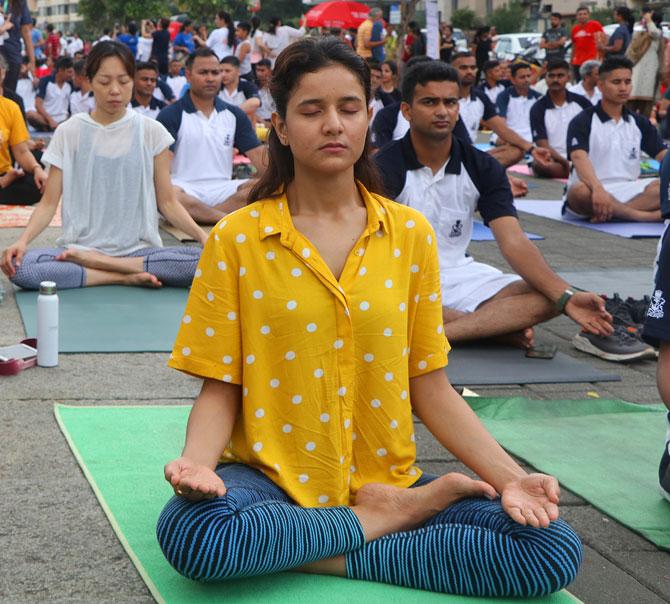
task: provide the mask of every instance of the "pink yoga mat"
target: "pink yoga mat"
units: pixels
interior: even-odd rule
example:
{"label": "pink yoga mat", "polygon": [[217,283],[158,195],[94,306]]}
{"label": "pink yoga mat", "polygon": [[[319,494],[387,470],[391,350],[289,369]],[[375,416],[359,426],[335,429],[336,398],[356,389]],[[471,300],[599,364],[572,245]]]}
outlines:
{"label": "pink yoga mat", "polygon": [[[0,205],[0,228],[21,228],[26,227],[34,210],[34,206]],[[62,226],[61,217],[60,204],[56,213],[49,226],[52,227],[58,227]]]}
{"label": "pink yoga mat", "polygon": [[[518,164],[511,166],[508,170],[513,173],[525,175],[530,176],[535,176],[532,170],[528,165],[524,164]],[[550,179],[562,183],[567,183],[567,179]]]}

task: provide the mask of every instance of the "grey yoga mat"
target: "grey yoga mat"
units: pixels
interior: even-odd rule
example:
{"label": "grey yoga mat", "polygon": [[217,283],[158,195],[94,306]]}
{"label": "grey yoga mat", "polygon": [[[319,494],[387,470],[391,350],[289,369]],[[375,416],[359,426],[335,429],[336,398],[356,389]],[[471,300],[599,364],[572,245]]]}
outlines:
{"label": "grey yoga mat", "polygon": [[458,386],[529,384],[548,383],[577,383],[615,381],[620,381],[621,377],[613,373],[601,371],[584,362],[577,360],[558,351],[552,360],[527,358],[522,350],[506,346],[473,344],[455,346],[449,354],[449,363],[446,369],[451,383]]}
{"label": "grey yoga mat", "polygon": [[603,223],[591,223],[587,220],[574,219],[562,216],[561,211],[563,202],[559,200],[539,200],[526,199],[514,201],[517,210],[555,220],[579,227],[627,238],[657,238],[661,236],[665,227],[664,223],[613,222]]}
{"label": "grey yoga mat", "polygon": [[559,271],[558,274],[569,283],[578,288],[596,293],[611,296],[616,293],[625,298],[629,296],[638,299],[651,294],[654,288],[653,271],[651,266],[644,268],[595,269],[580,271]]}

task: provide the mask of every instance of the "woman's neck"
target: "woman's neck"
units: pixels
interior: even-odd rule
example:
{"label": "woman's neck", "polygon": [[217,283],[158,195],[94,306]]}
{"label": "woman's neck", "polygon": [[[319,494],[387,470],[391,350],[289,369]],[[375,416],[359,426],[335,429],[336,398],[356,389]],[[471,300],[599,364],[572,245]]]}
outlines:
{"label": "woman's neck", "polygon": [[124,117],[126,113],[127,109],[125,107],[117,113],[112,113],[106,112],[96,107],[90,114],[92,119],[96,122],[100,124],[105,126],[118,121]]}
{"label": "woman's neck", "polygon": [[393,92],[395,88],[393,82],[390,82],[386,83],[382,82],[381,87],[384,92]]}
{"label": "woman's neck", "polygon": [[332,175],[317,174],[310,170],[296,166],[294,180],[287,186],[287,197],[291,214],[296,215],[338,215],[349,212],[354,208],[364,204],[353,177],[353,168],[344,172]]}

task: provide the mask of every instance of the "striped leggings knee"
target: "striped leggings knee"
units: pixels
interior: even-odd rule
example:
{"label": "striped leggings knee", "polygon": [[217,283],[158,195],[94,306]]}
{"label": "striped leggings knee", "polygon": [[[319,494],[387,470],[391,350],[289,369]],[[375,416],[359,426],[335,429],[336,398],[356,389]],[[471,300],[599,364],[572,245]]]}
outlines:
{"label": "striped leggings knee", "polygon": [[228,489],[224,497],[197,503],[174,497],[168,502],[158,521],[157,536],[165,556],[177,571],[194,580],[217,580],[261,575],[288,570],[319,559],[345,555],[348,578],[382,582],[438,592],[482,596],[540,596],[559,590],[574,579],[581,563],[582,547],[579,538],[565,522],[558,520],[545,530],[519,526],[506,515],[498,501],[471,499],[458,502],[434,517],[420,529],[397,533],[366,543],[358,519],[348,507],[302,508],[292,503],[285,493],[258,471],[234,463],[218,469]]}

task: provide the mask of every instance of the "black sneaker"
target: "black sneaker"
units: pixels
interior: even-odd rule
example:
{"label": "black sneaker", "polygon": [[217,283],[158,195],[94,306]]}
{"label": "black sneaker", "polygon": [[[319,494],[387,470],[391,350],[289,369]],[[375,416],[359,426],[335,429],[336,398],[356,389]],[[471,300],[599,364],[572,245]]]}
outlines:
{"label": "black sneaker", "polygon": [[653,348],[628,332],[624,326],[615,323],[613,335],[607,336],[599,336],[583,332],[578,333],[573,339],[573,345],[579,350],[606,360],[620,362],[648,358],[654,358],[658,355]]}
{"label": "black sneaker", "polygon": [[659,490],[662,496],[670,502],[670,455],[668,451],[668,443],[666,443],[659,467]]}
{"label": "black sneaker", "polygon": [[641,321],[635,321],[632,314],[632,307],[628,302],[623,300],[618,293],[614,293],[612,297],[605,297],[605,306],[607,311],[612,315],[615,324],[620,324],[629,327],[638,328]]}
{"label": "black sneaker", "polygon": [[628,307],[630,316],[635,323],[640,325],[644,323],[650,302],[650,297],[645,295],[641,300],[637,300],[631,297],[628,297],[625,302],[626,306]]}

